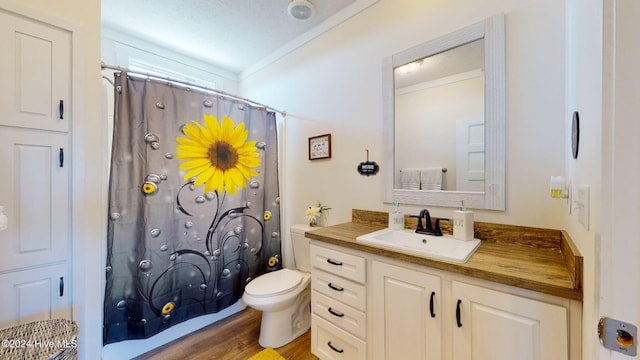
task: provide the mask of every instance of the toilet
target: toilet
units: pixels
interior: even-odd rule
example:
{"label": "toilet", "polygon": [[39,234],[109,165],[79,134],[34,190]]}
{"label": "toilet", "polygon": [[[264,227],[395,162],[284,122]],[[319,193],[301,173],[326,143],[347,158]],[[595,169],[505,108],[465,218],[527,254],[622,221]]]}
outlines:
{"label": "toilet", "polygon": [[242,299],[246,305],[262,312],[262,316],[259,340],[259,344],[265,348],[278,348],[292,341],[307,331],[310,327],[310,270],[309,239],[304,236],[305,232],[314,229],[307,225],[292,225],[291,230],[291,236],[296,270],[285,268],[258,276],[246,285]]}

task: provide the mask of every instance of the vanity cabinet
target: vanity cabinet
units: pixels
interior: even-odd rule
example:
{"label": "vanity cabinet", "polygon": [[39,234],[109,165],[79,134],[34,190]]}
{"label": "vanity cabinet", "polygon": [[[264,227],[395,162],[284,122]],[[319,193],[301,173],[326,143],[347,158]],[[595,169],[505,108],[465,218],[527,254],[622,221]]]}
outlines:
{"label": "vanity cabinet", "polygon": [[450,359],[457,360],[480,359],[503,360],[569,359],[568,334],[568,307],[522,296],[473,284],[473,279],[459,280],[451,274],[420,267],[408,268],[401,263],[373,260],[371,274],[372,302],[371,311],[373,320],[371,338],[374,359]]}
{"label": "vanity cabinet", "polygon": [[366,315],[367,301],[366,276],[366,259],[347,250],[341,251],[330,248],[312,244],[310,250],[310,256],[312,268],[311,283],[312,294],[311,301],[312,316],[311,325],[311,341],[312,353],[322,359],[354,359],[363,360],[367,359],[367,319]]}
{"label": "vanity cabinet", "polygon": [[474,277],[471,273],[461,273],[414,263],[382,255],[368,248],[363,251],[319,240],[312,240],[310,250],[312,269],[312,353],[322,359],[453,360],[484,359],[499,360],[581,360],[582,336],[582,305],[580,301]]}

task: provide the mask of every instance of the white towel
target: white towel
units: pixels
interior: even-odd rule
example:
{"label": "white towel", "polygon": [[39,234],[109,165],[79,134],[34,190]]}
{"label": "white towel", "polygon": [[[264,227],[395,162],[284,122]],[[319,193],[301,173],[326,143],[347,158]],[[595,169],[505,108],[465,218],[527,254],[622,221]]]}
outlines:
{"label": "white towel", "polygon": [[416,168],[403,168],[400,172],[400,180],[402,189],[411,190],[420,190],[420,169]]}
{"label": "white towel", "polygon": [[420,169],[420,189],[425,190],[442,190],[442,167],[432,167]]}

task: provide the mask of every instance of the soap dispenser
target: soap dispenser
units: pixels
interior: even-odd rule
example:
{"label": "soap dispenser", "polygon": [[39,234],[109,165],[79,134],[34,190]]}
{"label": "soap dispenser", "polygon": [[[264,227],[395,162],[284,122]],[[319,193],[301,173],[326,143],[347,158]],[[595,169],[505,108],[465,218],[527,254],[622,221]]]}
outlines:
{"label": "soap dispenser", "polygon": [[461,209],[454,211],[453,218],[453,238],[461,240],[474,240],[474,217],[472,211],[467,211],[464,205],[464,200],[461,203]]}
{"label": "soap dispenser", "polygon": [[391,205],[395,206],[395,210],[394,211],[389,213],[388,227],[393,230],[400,230],[404,229],[404,215],[400,212],[398,208],[400,204],[399,203],[398,201],[393,201]]}

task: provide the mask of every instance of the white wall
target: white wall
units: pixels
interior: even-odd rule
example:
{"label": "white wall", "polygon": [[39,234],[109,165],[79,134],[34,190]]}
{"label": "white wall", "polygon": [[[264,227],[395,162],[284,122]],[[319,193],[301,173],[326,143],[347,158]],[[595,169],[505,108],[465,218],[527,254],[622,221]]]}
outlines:
{"label": "white wall", "polygon": [[[507,177],[506,212],[476,211],[476,219],[482,221],[567,230],[584,257],[583,359],[597,358],[599,347],[595,332],[599,299],[596,256],[600,230],[602,86],[602,1],[598,0],[494,0],[486,1],[460,0],[437,2],[416,0],[402,1],[382,0],[374,6],[268,67],[240,82],[242,95],[287,111],[286,138],[286,161],[284,169],[287,225],[304,221],[303,210],[317,200],[332,207],[329,224],[349,221],[352,208],[388,211],[391,206],[383,203],[381,176],[364,177],[357,174],[355,166],[365,158],[365,149],[369,149],[371,160],[380,162],[381,172],[390,170],[391,164],[381,163],[382,134],[381,64],[384,57],[502,12],[506,14],[507,92]],[[553,175],[562,175],[572,180],[574,198],[578,184],[590,185],[590,230],[578,223],[575,213],[570,216],[567,201],[550,199],[548,178]],[[332,132],[333,159],[320,161],[307,161],[307,137]],[[579,109],[581,117],[580,158],[572,160],[570,144],[571,113]],[[429,207],[434,216],[449,216],[451,209]],[[403,206],[405,213],[418,213],[419,207]]]}
{"label": "white wall", "polygon": [[[501,12],[506,13],[508,127],[507,140],[507,204],[505,212],[476,211],[476,220],[562,229],[566,215],[566,201],[549,199],[549,176],[565,174],[565,13],[564,2],[553,0],[474,1],[470,0],[435,2],[417,0],[403,1],[402,6],[391,0],[383,0],[268,67],[241,82],[242,95],[287,111],[285,180],[286,210],[285,218],[291,223],[304,222],[303,210],[317,200],[332,207],[328,223],[333,224],[350,220],[351,208],[389,211],[390,206],[382,201],[382,176],[363,177],[356,172],[357,163],[365,160],[365,150],[370,149],[370,160],[379,162],[382,171],[389,171],[391,165],[381,162],[382,132],[381,64],[384,57],[474,23]],[[333,158],[329,160],[307,161],[307,137],[332,132]],[[449,216],[451,209],[432,208],[434,216]],[[404,212],[416,214],[420,208],[404,206]]]}
{"label": "white wall", "polygon": [[566,176],[572,180],[573,199],[577,199],[577,186],[582,185],[590,185],[590,218],[588,230],[579,223],[575,211],[566,220],[564,227],[579,248],[584,258],[583,345],[583,360],[598,359],[597,352],[599,345],[596,331],[598,319],[599,293],[598,275],[599,271],[598,251],[603,222],[601,210],[602,160],[602,96],[602,59],[603,49],[602,44],[603,8],[601,0],[567,0],[567,82],[566,87],[567,101],[564,122],[567,134],[570,134],[572,113],[579,110],[580,120],[580,137],[578,158],[574,160],[571,154],[571,143],[567,140],[565,144]]}
{"label": "white wall", "polygon": [[[596,284],[600,289],[599,315],[628,322],[636,325],[640,324],[640,263],[638,259],[640,252],[640,186],[640,169],[637,165],[640,157],[640,145],[638,138],[640,127],[637,117],[640,106],[640,74],[637,70],[637,65],[640,61],[640,22],[640,3],[635,0],[604,0],[603,65],[602,175],[601,210],[601,232],[597,237],[597,266],[600,276]],[[630,357],[623,352],[614,352],[601,348],[599,359],[624,360]]]}

